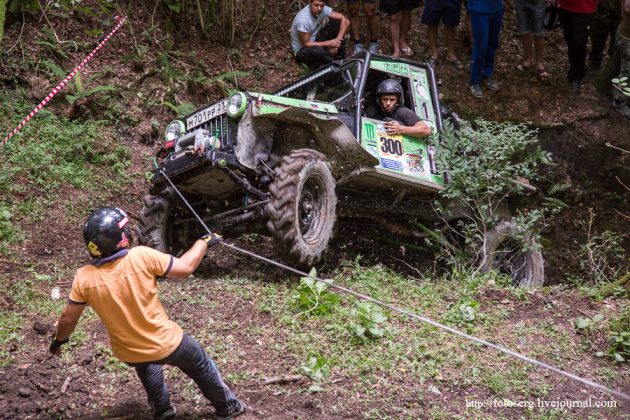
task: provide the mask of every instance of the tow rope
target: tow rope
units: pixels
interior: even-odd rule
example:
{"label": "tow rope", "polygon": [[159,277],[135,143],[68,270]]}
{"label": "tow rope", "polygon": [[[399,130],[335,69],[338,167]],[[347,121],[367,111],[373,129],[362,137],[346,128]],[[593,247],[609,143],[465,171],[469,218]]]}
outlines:
{"label": "tow rope", "polygon": [[[581,377],[519,353],[504,347],[470,335],[448,326],[439,323],[428,318],[360,293],[340,285],[335,284],[330,280],[320,279],[320,278],[278,262],[237,247],[222,240],[218,243],[226,247],[241,253],[299,275],[303,277],[309,277],[326,284],[333,288],[354,296],[362,300],[368,301],[391,310],[405,315],[456,335],[514,357],[529,363],[551,371],[591,387],[621,398],[630,401],[630,395],[623,392],[614,390],[605,386]],[[162,169],[158,170],[173,188],[179,197],[192,213],[208,234],[213,234],[200,217]]]}
{"label": "tow rope", "polygon": [[4,146],[12,137],[20,131],[22,127],[44,107],[57,93],[63,89],[66,85],[87,63],[109,40],[120,28],[124,23],[126,19],[125,17],[115,16],[115,19],[118,23],[100,42],[70,74],[64,79],[29,113],[4,139],[0,145]]}

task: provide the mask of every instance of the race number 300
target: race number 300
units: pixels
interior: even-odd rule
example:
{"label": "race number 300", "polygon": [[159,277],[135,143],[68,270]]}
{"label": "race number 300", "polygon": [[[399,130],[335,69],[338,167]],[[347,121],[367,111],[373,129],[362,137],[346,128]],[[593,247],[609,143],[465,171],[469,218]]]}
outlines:
{"label": "race number 300", "polygon": [[401,156],[403,155],[403,148],[401,140],[396,139],[380,137],[381,146],[381,150],[383,153]]}

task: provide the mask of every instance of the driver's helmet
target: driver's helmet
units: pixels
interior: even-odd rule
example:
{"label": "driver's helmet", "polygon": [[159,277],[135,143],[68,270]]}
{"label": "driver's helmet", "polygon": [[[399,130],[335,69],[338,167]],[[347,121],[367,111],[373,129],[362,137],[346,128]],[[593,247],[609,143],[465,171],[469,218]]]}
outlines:
{"label": "driver's helmet", "polygon": [[83,233],[84,241],[89,252],[94,258],[105,258],[128,246],[132,238],[130,229],[128,216],[122,209],[114,207],[109,207],[96,210],[90,214],[84,226]]}
{"label": "driver's helmet", "polygon": [[397,105],[402,107],[403,90],[401,84],[397,81],[393,79],[386,79],[379,83],[377,87],[376,94],[379,106],[381,106],[380,97],[384,94],[393,94],[397,95],[398,99]]}

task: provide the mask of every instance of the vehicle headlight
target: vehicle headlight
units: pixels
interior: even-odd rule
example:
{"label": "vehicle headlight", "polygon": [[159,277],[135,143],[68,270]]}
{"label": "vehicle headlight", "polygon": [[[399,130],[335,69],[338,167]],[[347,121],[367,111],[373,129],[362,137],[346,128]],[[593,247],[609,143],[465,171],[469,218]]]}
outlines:
{"label": "vehicle headlight", "polygon": [[179,120],[175,120],[170,123],[167,127],[165,133],[165,138],[166,142],[173,142],[182,135],[185,131],[185,126],[183,122]]}
{"label": "vehicle headlight", "polygon": [[237,92],[230,96],[228,103],[228,110],[227,112],[230,117],[235,118],[241,116],[244,112],[246,108],[247,104],[247,99],[246,95],[242,92]]}

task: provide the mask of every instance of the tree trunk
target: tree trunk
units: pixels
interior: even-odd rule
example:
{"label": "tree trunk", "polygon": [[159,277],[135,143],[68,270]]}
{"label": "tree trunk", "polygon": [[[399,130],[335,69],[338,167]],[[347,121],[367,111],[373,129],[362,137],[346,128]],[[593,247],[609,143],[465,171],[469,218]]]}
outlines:
{"label": "tree trunk", "polygon": [[610,296],[617,290],[621,288],[625,289],[625,295],[630,297],[630,271],[619,278],[619,279],[611,283],[607,284],[600,288],[598,295],[603,299],[604,299]]}
{"label": "tree trunk", "polygon": [[0,51],[2,51],[2,43],[4,27],[6,10],[6,0],[0,0]]}

